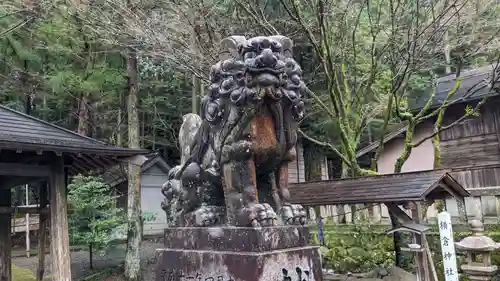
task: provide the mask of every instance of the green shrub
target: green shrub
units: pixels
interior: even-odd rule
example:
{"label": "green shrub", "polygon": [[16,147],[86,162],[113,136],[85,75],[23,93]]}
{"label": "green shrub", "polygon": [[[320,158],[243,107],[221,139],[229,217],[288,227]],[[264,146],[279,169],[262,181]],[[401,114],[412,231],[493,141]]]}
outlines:
{"label": "green shrub", "polygon": [[359,224],[351,227],[350,231],[341,233],[330,231],[325,232],[325,241],[326,247],[321,247],[323,262],[326,268],[331,269],[338,273],[355,272],[365,272],[381,266],[387,267],[394,264],[393,244],[391,236],[374,233],[370,229],[370,225]]}
{"label": "green shrub", "polygon": [[[320,248],[322,254],[324,267],[333,270],[338,273],[355,272],[366,272],[378,267],[386,267],[394,264],[393,243],[392,235],[385,234],[389,228],[377,225],[359,224],[346,226],[332,225],[325,226],[324,234],[326,247]],[[444,273],[438,227],[433,225],[433,229],[427,234],[427,239],[433,258],[438,280],[444,280]],[[500,226],[494,225],[488,225],[485,230],[485,235],[490,237],[495,241],[500,242]],[[472,235],[465,226],[457,226],[454,232],[455,241],[459,241],[465,237]],[[500,266],[500,251],[496,251],[492,256],[492,264]],[[412,254],[406,252],[405,256],[408,261],[408,267],[404,268],[411,271],[413,261]],[[457,252],[457,264],[458,268],[465,263],[465,256]],[[409,235],[405,235],[405,243],[409,243]],[[469,281],[466,277],[462,276],[461,281]],[[317,243],[316,234],[312,239]]]}

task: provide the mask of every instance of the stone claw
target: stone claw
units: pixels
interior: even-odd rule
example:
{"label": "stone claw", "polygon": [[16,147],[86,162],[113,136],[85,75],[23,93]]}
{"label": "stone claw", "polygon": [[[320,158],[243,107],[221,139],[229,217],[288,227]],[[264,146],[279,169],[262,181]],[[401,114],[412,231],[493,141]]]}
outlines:
{"label": "stone claw", "polygon": [[284,204],[280,211],[281,218],[282,218],[284,223],[288,225],[304,225],[306,222],[306,211],[301,205],[295,204]]}
{"label": "stone claw", "polygon": [[277,216],[274,210],[269,204],[265,203],[262,204],[258,203],[253,203],[242,209],[242,213],[243,217],[241,223],[243,225],[254,227],[260,227],[273,226],[277,224]]}
{"label": "stone claw", "polygon": [[222,211],[220,207],[214,206],[203,205],[193,212],[193,218],[195,227],[196,226],[202,226],[206,227],[208,226],[212,226],[220,222],[221,212]]}
{"label": "stone claw", "polygon": [[180,195],[181,191],[181,183],[179,180],[171,179],[165,182],[162,187],[161,191],[168,201],[171,201],[174,197],[178,197]]}

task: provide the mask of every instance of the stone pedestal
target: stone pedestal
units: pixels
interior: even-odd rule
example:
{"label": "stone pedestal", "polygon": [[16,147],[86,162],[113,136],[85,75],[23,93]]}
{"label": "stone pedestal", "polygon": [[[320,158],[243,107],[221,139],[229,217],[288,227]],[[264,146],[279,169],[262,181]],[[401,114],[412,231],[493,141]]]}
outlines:
{"label": "stone pedestal", "polygon": [[279,226],[258,229],[234,227],[201,228],[170,228],[165,231],[165,249],[157,249],[156,281],[297,281],[322,281],[322,273],[321,262],[318,247],[310,244],[310,233],[308,227],[294,226]]}

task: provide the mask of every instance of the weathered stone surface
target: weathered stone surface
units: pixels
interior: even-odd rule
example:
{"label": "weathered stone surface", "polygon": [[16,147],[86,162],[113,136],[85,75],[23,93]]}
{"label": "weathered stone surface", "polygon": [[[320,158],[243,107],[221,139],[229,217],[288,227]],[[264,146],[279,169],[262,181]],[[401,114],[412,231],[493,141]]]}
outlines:
{"label": "weathered stone surface", "polygon": [[210,71],[210,86],[201,101],[200,115],[192,114],[185,115],[179,134],[179,143],[181,150],[181,163],[170,170],[168,180],[162,187],[162,192],[165,197],[162,207],[165,211],[169,225],[179,227],[229,225],[247,227],[273,226],[278,224],[303,225],[306,221],[306,211],[301,205],[291,204],[288,186],[288,164],[296,159],[297,126],[304,115],[307,87],[302,78],[302,69],[292,57],[293,42],[288,38],[277,34],[277,36],[246,38],[242,36],[231,36],[221,41],[222,53],[232,54],[213,65]]}
{"label": "weathered stone surface", "polygon": [[293,226],[279,226],[277,227],[254,228],[246,227],[206,227],[208,228],[195,227],[169,228],[165,230],[165,238],[164,242],[165,248],[189,250],[206,250],[256,252],[279,250],[290,248],[306,247],[310,245],[310,232],[309,227]]}
{"label": "weathered stone surface", "polygon": [[383,280],[390,281],[417,281],[417,279],[416,275],[408,272],[398,267],[394,266],[387,271],[389,271],[389,275],[384,277]]}
{"label": "weathered stone surface", "polygon": [[[293,280],[322,281],[321,265],[319,261],[319,255],[316,246],[308,246],[306,247],[259,253],[241,252],[207,251],[164,249],[158,250],[158,264],[156,272],[156,281],[179,281],[183,280],[204,281],[275,281],[288,280],[284,277],[289,277]],[[303,273],[300,279],[297,273],[297,269]]]}
{"label": "weathered stone surface", "polygon": [[166,248],[157,250],[156,281],[230,281],[322,281],[322,270],[318,247],[309,244],[309,227],[290,227],[272,227],[259,229],[227,227],[219,228],[174,228],[166,230],[165,242]]}

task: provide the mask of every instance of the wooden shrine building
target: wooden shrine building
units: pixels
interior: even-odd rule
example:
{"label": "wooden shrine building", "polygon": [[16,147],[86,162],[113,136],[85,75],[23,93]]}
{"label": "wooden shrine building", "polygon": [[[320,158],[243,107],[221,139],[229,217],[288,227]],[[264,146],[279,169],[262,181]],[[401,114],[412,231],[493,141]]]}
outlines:
{"label": "wooden shrine building", "polygon": [[[62,281],[71,281],[71,263],[68,233],[67,206],[67,191],[68,177],[94,170],[100,170],[128,161],[140,161],[138,156],[148,151],[114,147],[94,139],[83,136],[73,132],[0,105],[0,281],[12,281],[11,264],[11,220],[13,212],[39,213],[40,220],[39,249],[38,255],[39,265],[37,272],[37,280],[42,280],[44,272],[45,244],[45,229],[50,223],[50,232],[51,274],[53,280]],[[47,182],[39,191],[39,207],[21,209],[12,206],[11,197],[11,188],[23,184],[34,183],[43,181]]]}
{"label": "wooden shrine building", "polygon": [[322,205],[345,204],[357,204],[378,203],[403,205],[409,202],[430,201],[444,199],[449,197],[453,197],[459,201],[463,202],[465,197],[470,196],[469,192],[456,181],[450,174],[451,170],[447,169],[400,173],[341,179],[305,182],[291,184],[290,191],[292,203],[295,203],[310,207]]}
{"label": "wooden shrine building", "polygon": [[[292,184],[289,189],[292,203],[301,204],[306,208],[324,205],[363,204],[369,204],[382,203],[386,205],[389,211],[394,215],[407,231],[411,229],[419,234],[414,237],[414,243],[422,245],[426,252],[415,256],[419,276],[423,276],[423,280],[438,281],[432,259],[432,254],[428,249],[424,226],[420,225],[422,213],[420,202],[431,202],[435,200],[441,200],[453,197],[464,207],[464,197],[470,196],[469,192],[456,181],[450,174],[451,170],[441,169],[443,170],[435,170],[371,176],[333,180],[316,181]],[[391,231],[402,231],[397,228]]]}

